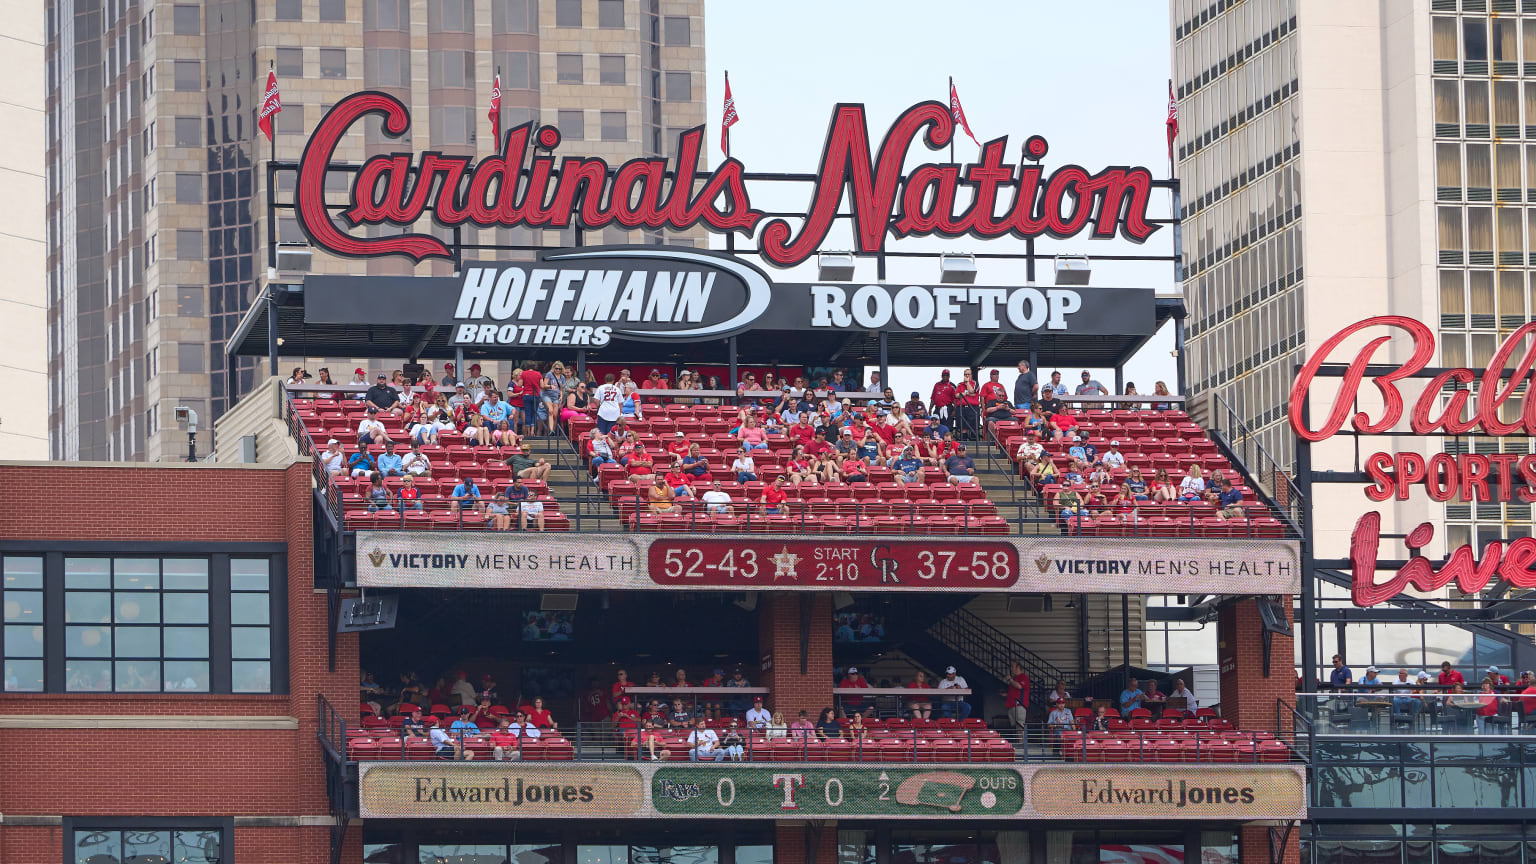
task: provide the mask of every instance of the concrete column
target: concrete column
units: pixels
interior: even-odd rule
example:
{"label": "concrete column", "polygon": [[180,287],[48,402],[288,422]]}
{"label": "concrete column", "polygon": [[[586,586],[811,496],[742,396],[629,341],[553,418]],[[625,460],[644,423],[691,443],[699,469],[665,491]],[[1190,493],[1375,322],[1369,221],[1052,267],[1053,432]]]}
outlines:
{"label": "concrete column", "polygon": [[819,837],[809,823],[801,821],[780,821],[776,823],[774,861],[778,864],[837,864],[837,832],[836,821],[822,820],[818,824]]}

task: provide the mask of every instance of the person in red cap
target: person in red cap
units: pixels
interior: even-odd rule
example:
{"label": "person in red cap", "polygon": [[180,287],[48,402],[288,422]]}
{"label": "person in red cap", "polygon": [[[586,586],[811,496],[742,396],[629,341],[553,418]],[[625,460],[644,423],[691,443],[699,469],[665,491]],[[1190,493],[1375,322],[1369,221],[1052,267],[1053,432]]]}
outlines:
{"label": "person in red cap", "polygon": [[930,397],[930,409],[934,417],[938,419],[946,426],[952,427],[953,405],[956,398],[956,386],[950,379],[950,372],[947,368],[941,371],[941,379],[933,386]]}
{"label": "person in red cap", "polygon": [[442,387],[450,390],[456,387],[458,380],[456,376],[456,365],[451,361],[444,363],[445,373],[440,382]]}

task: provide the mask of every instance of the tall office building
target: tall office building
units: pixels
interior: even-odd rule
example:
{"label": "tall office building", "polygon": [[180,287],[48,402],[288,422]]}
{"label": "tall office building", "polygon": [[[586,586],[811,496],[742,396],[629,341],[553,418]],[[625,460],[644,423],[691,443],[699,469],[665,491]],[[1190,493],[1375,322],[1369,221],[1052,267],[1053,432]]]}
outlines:
{"label": "tall office building", "polygon": [[[672,152],[678,131],[704,122],[703,1],[691,0],[215,0],[199,3],[119,0],[50,0],[47,9],[49,407],[50,451],[54,459],[185,459],[188,439],[171,414],[178,405],[195,409],[201,418],[198,449],[206,453],[212,422],[231,402],[223,345],[266,280],[267,160],[297,161],[308,133],[332,104],[353,91],[375,88],[398,97],[411,109],[412,125],[404,140],[385,139],[374,122],[346,137],[335,158],[355,163],[374,153],[410,149],[483,157],[491,151],[487,106],[493,77],[500,70],[504,127],[532,121],[559,126],[565,152],[605,156],[611,161]],[[271,145],[255,126],[255,115],[269,68],[278,75],[284,104]],[[494,230],[464,240],[539,245],[570,243],[574,232]],[[328,261],[316,254],[316,272],[413,272],[408,261]],[[304,240],[289,212],[280,209],[274,230],[283,243]],[[610,232],[604,242],[654,242],[663,238]],[[258,370],[249,364],[235,374],[238,391],[250,386]],[[279,174],[278,203],[291,200],[292,174]],[[339,199],[349,178],[337,173],[326,187]],[[428,262],[414,272],[444,272],[445,262]]]}
{"label": "tall office building", "polygon": [[0,342],[0,393],[7,394],[0,412],[0,450],[11,459],[43,459],[47,457],[46,371],[44,191],[44,150],[43,16],[41,4],[19,2],[0,5],[0,48],[11,61],[7,74],[0,78],[0,122],[7,131],[0,139],[0,199],[8,205],[0,213],[0,262],[7,274],[0,291],[0,320],[5,322],[6,339]]}
{"label": "tall office building", "polygon": [[[1437,332],[1437,365],[1483,369],[1507,334],[1533,317],[1536,297],[1536,2],[1508,0],[1425,0],[1376,4],[1302,0],[1271,2],[1175,0],[1171,4],[1174,76],[1182,126],[1176,152],[1185,201],[1186,296],[1190,311],[1187,367],[1192,395],[1240,415],[1281,464],[1290,465],[1294,440],[1285,417],[1294,368],[1342,327],[1373,315],[1396,314],[1423,321]],[[1531,532],[1531,508],[1522,502],[1435,505],[1415,499],[1383,508],[1403,531],[1426,519],[1448,526],[1440,539],[1451,546]],[[1527,438],[1446,440],[1448,452],[1530,452]],[[1338,520],[1320,519],[1319,533],[1339,550],[1360,509],[1356,493]],[[1378,449],[1424,449],[1424,440],[1396,439]],[[1381,362],[1402,361],[1405,340],[1399,339]]]}

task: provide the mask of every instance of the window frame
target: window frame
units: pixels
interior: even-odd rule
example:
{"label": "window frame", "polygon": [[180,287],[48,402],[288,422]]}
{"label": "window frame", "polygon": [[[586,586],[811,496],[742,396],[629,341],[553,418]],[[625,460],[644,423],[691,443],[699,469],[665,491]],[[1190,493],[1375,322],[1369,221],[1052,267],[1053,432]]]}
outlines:
{"label": "window frame", "polygon": [[138,817],[106,816],[84,817],[64,816],[62,820],[61,857],[63,864],[75,864],[75,833],[85,831],[116,831],[139,830],[164,831],[218,831],[220,836],[220,864],[232,864],[236,859],[234,844],[234,817]]}
{"label": "window frame", "polygon": [[[133,694],[163,698],[206,699],[209,695],[268,696],[288,694],[290,687],[288,634],[288,571],[286,543],[178,543],[75,541],[0,541],[0,556],[39,556],[43,557],[44,613],[44,684],[42,694],[73,697],[110,698]],[[64,559],[79,557],[126,558],[206,558],[209,563],[209,624],[210,656],[209,689],[205,691],[71,691],[66,689],[66,643]],[[268,562],[270,688],[267,692],[233,691],[232,684],[230,559],[265,558]],[[39,691],[0,691],[0,696]]]}

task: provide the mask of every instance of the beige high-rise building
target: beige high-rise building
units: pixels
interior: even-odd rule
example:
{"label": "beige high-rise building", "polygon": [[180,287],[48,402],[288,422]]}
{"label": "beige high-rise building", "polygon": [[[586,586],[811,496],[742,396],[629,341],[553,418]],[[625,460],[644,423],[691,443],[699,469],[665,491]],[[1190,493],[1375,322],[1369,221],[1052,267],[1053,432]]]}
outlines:
{"label": "beige high-rise building", "polygon": [[[49,449],[55,459],[185,459],[187,438],[171,417],[176,406],[192,407],[200,415],[199,452],[207,452],[212,422],[231,402],[224,344],[266,281],[266,165],[274,150],[254,124],[268,69],[276,69],[284,107],[277,118],[276,159],[297,161],[308,133],[332,104],[351,92],[373,88],[397,96],[411,109],[412,125],[404,140],[385,139],[374,123],[346,137],[335,158],[354,163],[378,152],[433,149],[448,154],[484,156],[493,148],[486,114],[493,77],[501,70],[503,128],[531,121],[560,127],[564,153],[604,156],[611,162],[672,152],[678,132],[704,122],[703,0],[210,0],[204,3],[119,0],[50,0],[48,5]],[[572,243],[574,232],[513,230],[480,231],[463,242],[551,246]],[[314,272],[412,272],[405,260],[346,261],[314,256]],[[305,240],[288,212],[280,210],[275,230],[282,243]],[[603,242],[657,242],[660,238],[605,231]],[[258,372],[247,360],[233,377],[242,392]],[[291,174],[279,174],[278,203],[291,200]],[[328,187],[339,201],[348,177],[336,173]],[[445,272],[446,262],[428,262],[415,272]]]}
{"label": "beige high-rise building", "polygon": [[[1280,464],[1290,465],[1294,442],[1285,414],[1295,367],[1342,327],[1371,316],[1393,313],[1426,322],[1437,334],[1436,365],[1484,369],[1504,336],[1536,315],[1536,4],[1511,0],[1407,0],[1385,3],[1342,3],[1323,0],[1248,2],[1172,0],[1173,70],[1182,126],[1176,153],[1185,206],[1186,295],[1190,316],[1187,367],[1191,393],[1215,405],[1217,396],[1246,422]],[[1384,511],[1383,532],[1404,531],[1428,520],[1438,527],[1435,547],[1530,534],[1532,509],[1524,502],[1433,505],[1420,489],[1404,504],[1371,505],[1354,486],[1319,491],[1318,554],[1341,555],[1356,519],[1367,508]],[[1470,438],[1444,441],[1405,438],[1362,440],[1361,450],[1529,453],[1528,438]],[[1353,442],[1341,438],[1314,448],[1322,467],[1348,468]],[[1407,339],[1398,338],[1382,363],[1405,360]],[[1330,359],[1346,362],[1363,341],[1356,339]],[[1384,555],[1401,558],[1407,551],[1394,544]]]}
{"label": "beige high-rise building", "polygon": [[44,33],[42,4],[25,0],[0,1],[0,49],[9,60],[7,74],[0,78],[0,126],[7,130],[0,138],[0,200],[7,204],[0,212],[0,263],[6,277],[0,284],[0,317],[6,337],[0,341],[0,393],[6,394],[0,412],[0,451],[12,459],[47,459],[45,242],[44,223]]}

